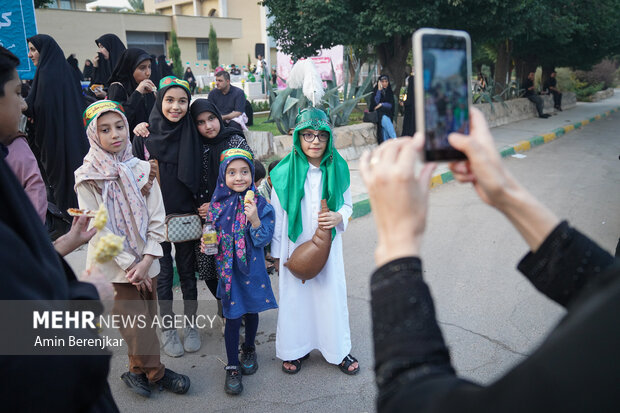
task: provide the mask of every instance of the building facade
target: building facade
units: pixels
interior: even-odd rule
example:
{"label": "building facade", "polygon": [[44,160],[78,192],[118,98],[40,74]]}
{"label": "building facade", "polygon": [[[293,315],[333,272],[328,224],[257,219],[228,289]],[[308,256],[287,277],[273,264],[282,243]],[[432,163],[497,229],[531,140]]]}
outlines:
{"label": "building facade", "polygon": [[140,47],[154,55],[168,54],[171,30],[176,30],[183,66],[190,66],[196,75],[211,73],[212,69],[208,57],[208,38],[211,25],[216,30],[220,64],[228,65],[233,63],[240,67],[247,66],[249,61],[256,64],[256,44],[265,44],[267,64],[275,65],[275,45],[266,34],[267,19],[265,9],[254,0],[144,0],[145,13],[121,13],[90,11],[85,10],[86,1],[68,0],[66,4],[56,0],[57,7],[35,10],[38,33],[48,34],[55,38],[67,56],[74,53],[81,67],[86,59],[93,59],[97,52],[96,39],[106,33],[114,33],[129,47]]}

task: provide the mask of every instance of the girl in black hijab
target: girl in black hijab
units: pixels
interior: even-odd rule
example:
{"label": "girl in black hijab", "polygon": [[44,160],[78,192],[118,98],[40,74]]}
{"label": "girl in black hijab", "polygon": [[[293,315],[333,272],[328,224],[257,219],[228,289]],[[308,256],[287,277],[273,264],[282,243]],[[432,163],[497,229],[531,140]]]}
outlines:
{"label": "girl in black hijab", "polygon": [[[216,187],[219,172],[220,154],[224,151],[231,148],[241,148],[253,154],[242,132],[234,128],[225,127],[219,110],[209,99],[196,99],[191,107],[191,114],[196,126],[197,131],[201,138],[202,147],[200,188],[198,194],[199,214],[204,221],[207,214],[213,193]],[[218,278],[214,256],[202,254],[199,244],[196,250],[199,278],[204,280],[212,294],[216,297]]]}
{"label": "girl in black hijab", "polygon": [[122,53],[118,63],[109,79],[108,98],[110,100],[116,101],[122,104],[130,127],[130,137],[133,142],[133,129],[140,123],[148,121],[151,112],[155,103],[155,98],[156,86],[150,79],[152,71],[152,62],[151,57],[148,53],[141,49],[135,48],[129,48]]}
{"label": "girl in black hijab", "polygon": [[377,140],[379,144],[388,139],[397,137],[392,123],[394,114],[394,95],[387,75],[381,75],[373,90],[370,100],[369,110],[370,112],[374,111],[378,112],[377,131]]}
{"label": "girl in black hijab", "polygon": [[[166,214],[197,214],[197,196],[199,191],[201,167],[200,160],[201,147],[196,128],[189,113],[189,104],[191,97],[189,85],[183,80],[170,76],[163,78],[160,82],[155,105],[150,115],[149,122],[140,124],[134,130],[135,135],[133,145],[134,155],[141,159],[153,159],[158,160],[160,183]],[[184,302],[184,314],[188,317],[195,316],[197,308],[197,287],[195,273],[195,253],[197,241],[175,243],[175,256]],[[173,317],[172,303],[173,269],[170,242],[162,242],[164,256],[160,260],[161,269],[158,277],[157,288],[161,316]],[[200,336],[193,327],[187,327],[184,336],[185,345],[182,346],[176,329],[165,329],[162,334],[163,349],[169,356],[178,357],[186,351],[190,352],[197,351],[200,347]]]}
{"label": "girl in black hijab", "polygon": [[[109,86],[108,81],[119,60],[122,53],[126,48],[120,39],[114,34],[104,34],[95,41],[99,49],[99,51],[95,60],[95,67],[93,77],[91,84],[103,84],[105,89]],[[103,98],[106,96],[98,96],[99,98]]]}
{"label": "girl in black hijab", "polygon": [[81,116],[84,109],[84,101],[81,94],[81,87],[75,76],[66,76],[73,71],[64,57],[64,53],[53,38],[47,35],[39,34],[28,39],[30,52],[29,56],[37,68],[31,91],[26,100],[28,105],[27,116],[33,118],[34,132],[30,144],[43,168],[42,173],[48,186],[48,200],[51,194],[55,204],[64,212],[69,208],[77,207],[77,199],[74,190],[74,171],[81,166],[83,159],[89,148]]}

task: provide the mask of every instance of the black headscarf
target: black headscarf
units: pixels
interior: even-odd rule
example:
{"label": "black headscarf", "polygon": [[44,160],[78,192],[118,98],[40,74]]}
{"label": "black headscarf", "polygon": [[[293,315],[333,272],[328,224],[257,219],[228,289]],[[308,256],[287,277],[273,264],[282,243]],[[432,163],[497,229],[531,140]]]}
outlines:
{"label": "black headscarf", "polygon": [[72,55],[70,55],[67,59],[67,61],[72,68],[76,73],[80,81],[84,80],[84,77],[82,73],[79,68],[77,59]]}
{"label": "black headscarf", "polygon": [[[133,76],[134,71],[139,65],[141,63],[146,60],[151,60],[151,56],[143,50],[138,48],[129,48],[122,53],[117,64],[114,69],[108,81],[108,85],[114,82],[118,82],[122,84],[128,96],[131,95],[138,85]],[[152,60],[151,63],[153,65]]]}
{"label": "black headscarf", "polygon": [[186,92],[189,102],[191,102],[191,94],[187,88],[174,84],[158,89],[155,105],[149,118],[149,136],[144,140],[146,147],[153,158],[169,163],[176,164],[178,168],[177,177],[195,196],[198,192],[200,180],[201,164],[201,146],[198,133],[189,110],[183,118],[177,122],[172,122],[165,118],[162,112],[162,104],[165,93],[172,87],[177,87]]}
{"label": "black headscarf", "polygon": [[32,87],[27,99],[29,111],[34,120],[34,139],[35,153],[39,155],[47,181],[52,187],[55,202],[62,211],[77,206],[77,199],[74,190],[74,171],[81,165],[89,147],[81,115],[84,109],[84,100],[81,93],[81,86],[74,76],[67,76],[72,70],[64,57],[64,53],[53,38],[47,35],[39,34],[28,39],[39,52],[39,61]]}
{"label": "black headscarf", "polygon": [[173,74],[171,66],[167,64],[165,57],[165,55],[159,55],[157,59],[159,72],[162,79],[167,76],[172,76],[175,74]]}
{"label": "black headscarf", "polygon": [[202,98],[195,100],[191,107],[191,115],[195,122],[200,114],[204,112],[211,112],[217,117],[220,124],[220,131],[215,138],[206,138],[202,136],[197,132],[203,145],[209,145],[208,164],[207,170],[211,172],[207,175],[207,193],[212,195],[216,187],[220,162],[220,155],[222,151],[230,148],[228,141],[233,135],[243,136],[243,133],[235,128],[225,127],[222,117],[217,107],[212,102],[207,99]]}

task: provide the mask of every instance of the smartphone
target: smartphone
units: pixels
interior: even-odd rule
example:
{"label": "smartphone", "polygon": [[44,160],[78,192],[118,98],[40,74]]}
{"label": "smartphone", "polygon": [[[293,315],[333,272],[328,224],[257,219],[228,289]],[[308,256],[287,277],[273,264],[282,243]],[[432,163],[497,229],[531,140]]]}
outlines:
{"label": "smartphone", "polygon": [[465,154],[453,148],[448,141],[448,135],[453,132],[469,134],[469,114],[472,102],[471,89],[471,41],[467,32],[461,31],[424,28],[416,31],[413,36],[413,52],[415,72],[415,101],[417,130],[425,135],[424,149],[426,161],[445,161],[466,159]]}

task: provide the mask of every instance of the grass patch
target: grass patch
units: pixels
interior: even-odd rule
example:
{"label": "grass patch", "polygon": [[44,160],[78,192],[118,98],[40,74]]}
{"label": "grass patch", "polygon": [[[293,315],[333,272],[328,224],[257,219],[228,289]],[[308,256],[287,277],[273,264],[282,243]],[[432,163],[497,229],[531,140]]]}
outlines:
{"label": "grass patch", "polygon": [[271,132],[274,136],[281,135],[275,123],[265,123],[268,119],[268,114],[262,115],[255,115],[253,121],[254,119],[254,124],[247,129],[254,131],[260,131]]}

